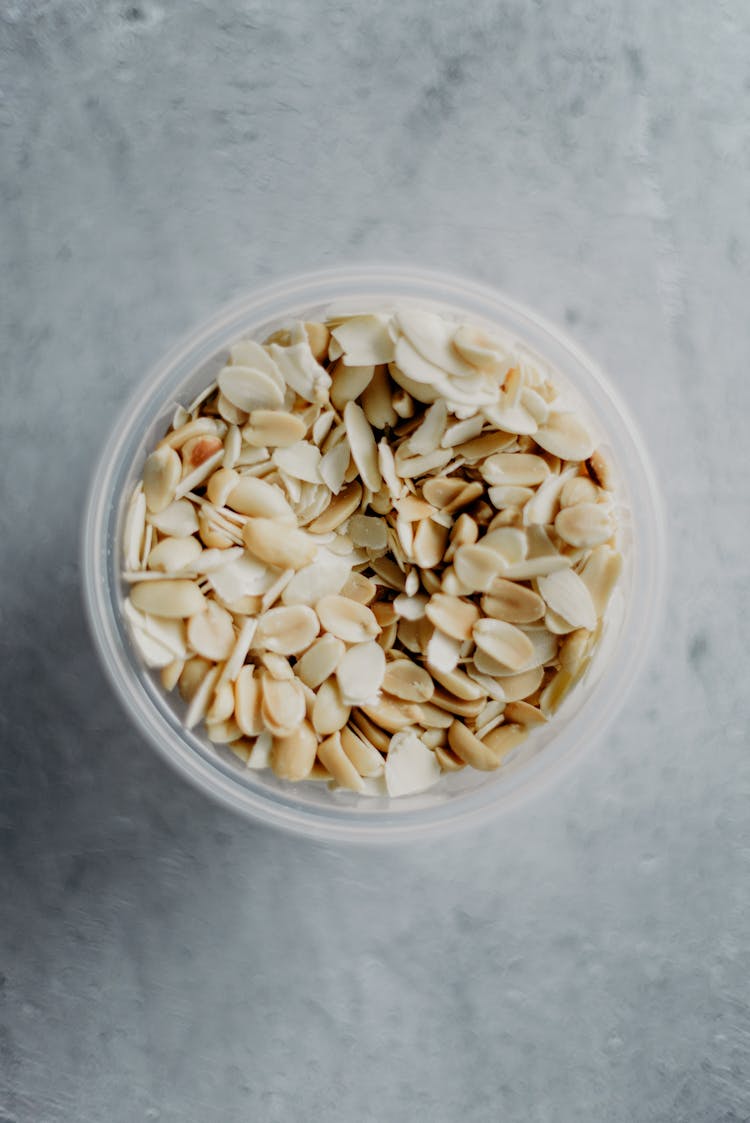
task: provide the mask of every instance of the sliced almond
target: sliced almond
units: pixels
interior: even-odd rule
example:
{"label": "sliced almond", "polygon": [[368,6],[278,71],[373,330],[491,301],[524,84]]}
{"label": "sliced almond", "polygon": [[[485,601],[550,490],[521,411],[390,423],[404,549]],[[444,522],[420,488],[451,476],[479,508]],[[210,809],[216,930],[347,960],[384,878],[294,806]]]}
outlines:
{"label": "sliced almond", "polygon": [[280,488],[263,480],[250,476],[242,476],[227,497],[226,505],[232,510],[248,516],[274,520],[275,522],[296,526],[296,516]]}
{"label": "sliced almond", "polygon": [[242,437],[252,447],[287,448],[304,439],[306,426],[300,417],[285,411],[276,410],[254,409],[248,422],[242,429]]}
{"label": "sliced almond", "polygon": [[476,606],[462,599],[440,593],[432,596],[426,607],[427,618],[441,631],[459,640],[464,640],[470,638],[472,634],[472,628],[479,618],[479,611]]}
{"label": "sliced almond", "polygon": [[376,636],[381,630],[372,612],[367,606],[337,595],[329,595],[321,599],[316,607],[322,626],[326,631],[348,643],[362,643]]}
{"label": "sliced almond", "polygon": [[388,793],[392,797],[419,793],[430,788],[441,778],[441,767],[435,755],[422,741],[415,732],[397,732],[391,740],[390,746],[385,763],[385,777]]}
{"label": "sliced almond", "polygon": [[522,487],[514,485],[503,484],[488,488],[488,495],[491,503],[499,510],[510,508],[523,508],[527,502],[533,497],[534,491],[528,487]]}
{"label": "sliced almond", "polygon": [[459,581],[469,592],[487,591],[495,578],[505,567],[504,560],[498,552],[486,546],[478,544],[461,546],[456,552],[453,561],[453,567]]}
{"label": "sliced almond", "polygon": [[312,689],[316,689],[327,679],[332,676],[344,656],[346,649],[342,641],[330,634],[326,634],[316,641],[296,663],[295,672],[302,682]]}
{"label": "sliced almond", "polygon": [[584,461],[592,455],[595,447],[594,442],[588,430],[581,420],[574,413],[551,411],[545,424],[539,427],[534,437],[536,443],[545,450],[566,461]]}
{"label": "sliced almond", "polygon": [[505,708],[505,717],[507,721],[525,726],[545,723],[548,719],[543,712],[537,707],[531,705],[524,701],[518,701],[508,703]]}
{"label": "sliced almond", "polygon": [[319,463],[319,473],[322,480],[334,495],[338,495],[343,486],[345,477],[350,464],[351,452],[347,441],[341,441],[325,453]]}
{"label": "sliced almond", "polygon": [[454,719],[452,714],[447,707],[440,707],[429,702],[420,703],[421,716],[420,717],[420,725],[427,729],[432,729],[447,730]]}
{"label": "sliced almond", "polygon": [[251,518],[244,526],[242,534],[246,546],[251,555],[268,565],[284,569],[298,570],[311,563],[316,553],[316,545],[308,535],[283,523],[266,518]]}
{"label": "sliced almond", "polygon": [[583,665],[590,651],[593,634],[585,629],[577,629],[569,634],[561,644],[559,650],[559,657],[560,667],[572,676],[576,676]]}
{"label": "sliced almond", "polygon": [[497,619],[483,618],[474,625],[473,636],[478,648],[510,671],[518,671],[524,668],[533,655],[534,649],[526,634],[512,624]]}
{"label": "sliced almond", "polygon": [[498,576],[492,581],[487,594],[481,599],[482,610],[486,616],[516,624],[531,623],[542,618],[545,611],[545,604],[542,598],[532,590],[522,585]]}
{"label": "sliced almond", "polygon": [[343,728],[349,719],[351,706],[343,701],[336,679],[329,678],[318,688],[312,714],[312,723],[317,733],[322,736],[326,736]]}
{"label": "sliced almond", "polygon": [[201,543],[193,536],[185,538],[164,538],[150,551],[147,562],[149,569],[166,573],[174,573],[187,567],[201,555],[202,551]]}
{"label": "sliced almond", "polygon": [[371,721],[361,710],[357,709],[352,714],[352,725],[356,731],[379,751],[384,753],[388,751],[390,743],[390,734]]}
{"label": "sliced almond", "polygon": [[422,715],[419,705],[383,694],[377,703],[360,707],[365,716],[381,728],[389,732],[397,732],[419,722]]}
{"label": "sliced almond", "polygon": [[349,522],[348,532],[355,546],[360,546],[368,549],[383,550],[387,547],[387,536],[388,526],[384,519],[361,515],[354,515]]}
{"label": "sliced almond", "polygon": [[149,455],[144,465],[143,472],[143,490],[148,510],[154,514],[162,513],[172,502],[182,474],[182,463],[176,451],[168,446],[162,446]]}
{"label": "sliced almond", "polygon": [[414,537],[413,552],[414,559],[419,567],[423,569],[431,569],[437,566],[442,559],[448,540],[448,531],[446,527],[439,525],[431,519],[426,519],[419,523]]}
{"label": "sliced almond", "polygon": [[191,647],[199,655],[214,662],[225,661],[233,650],[235,639],[235,634],[232,615],[213,601],[207,601],[196,615],[191,616],[187,625],[187,637]]}
{"label": "sliced almond", "polygon": [[393,388],[384,365],[377,365],[372,378],[362,395],[361,404],[367,420],[373,429],[380,430],[396,424],[398,417],[393,406],[392,396]]}
{"label": "sliced almond", "polygon": [[180,499],[171,503],[163,510],[157,513],[149,513],[148,520],[152,526],[163,535],[175,537],[187,537],[199,530],[198,519],[193,503],[186,499]]}
{"label": "sliced almond", "polygon": [[355,481],[350,484],[333,499],[325,512],[311,523],[308,528],[313,534],[323,534],[334,530],[349,518],[359,506],[362,496],[362,486]]}
{"label": "sliced almond", "polygon": [[332,334],[343,350],[343,361],[350,364],[382,364],[392,361],[395,351],[394,344],[389,331],[387,319],[381,315],[369,315],[353,316],[333,329]]}
{"label": "sliced almond", "polygon": [[615,478],[613,469],[608,459],[600,448],[592,453],[590,457],[586,460],[586,468],[594,484],[606,490],[613,490],[615,483]]}
{"label": "sliced almond", "polygon": [[161,668],[160,675],[161,684],[165,691],[170,692],[175,688],[183,672],[185,665],[185,660],[177,658],[171,660],[167,665]]}
{"label": "sliced almond", "polygon": [[591,479],[585,476],[574,476],[567,480],[561,492],[560,499],[561,508],[566,508],[581,503],[596,503],[599,495],[599,488]]}
{"label": "sliced almond", "polygon": [[210,662],[200,657],[193,657],[184,662],[184,666],[180,674],[178,682],[180,694],[184,701],[190,702],[199,686],[212,668]]}
{"label": "sliced almond", "polygon": [[342,413],[346,404],[350,401],[356,401],[367,387],[372,379],[374,372],[374,365],[347,365],[344,359],[337,361],[331,370],[332,383],[330,393],[331,402],[338,412]]}
{"label": "sliced almond", "polygon": [[534,486],[542,483],[549,476],[549,468],[545,460],[540,456],[528,453],[505,453],[501,452],[489,457],[481,466],[482,477],[491,485]]}
{"label": "sliced almond", "polygon": [[364,789],[364,782],[349,757],[343,749],[340,734],[337,730],[320,743],[317,750],[319,759],[340,786],[361,793]]}
{"label": "sliced almond", "polygon": [[261,714],[265,727],[276,737],[284,737],[292,735],[302,723],[306,713],[305,696],[301,684],[297,680],[275,679],[268,671],[262,671],[260,677],[262,692]]}
{"label": "sliced almond", "polygon": [[622,556],[616,551],[606,546],[599,546],[593,550],[581,571],[581,579],[589,591],[597,617],[602,618],[610,598],[622,572],[623,562]]}
{"label": "sliced almond", "polygon": [[542,692],[540,699],[539,707],[544,715],[548,718],[554,714],[572,688],[576,681],[574,677],[566,671],[561,669],[556,673]]}
{"label": "sliced almond", "polygon": [[263,732],[264,724],[261,712],[262,696],[260,680],[256,673],[255,667],[251,665],[244,665],[237,676],[234,686],[235,706],[235,717],[238,725],[245,735],[251,737]]}
{"label": "sliced almond", "polygon": [[523,742],[527,735],[527,728],[517,724],[504,724],[485,736],[484,745],[500,759],[500,764],[510,752]]}
{"label": "sliced almond", "polygon": [[222,394],[238,409],[250,414],[254,409],[274,409],[283,405],[284,395],[279,378],[266,371],[251,367],[232,364],[223,368],[218,377],[219,386]]}
{"label": "sliced almond", "polygon": [[346,404],[344,411],[344,419],[348,439],[354,461],[364,483],[371,491],[376,492],[380,489],[382,480],[379,467],[377,446],[369,423],[362,409],[357,403],[351,401]]}
{"label": "sliced almond", "polygon": [[461,357],[482,372],[500,378],[504,376],[513,365],[514,360],[506,344],[477,326],[465,324],[458,327],[453,338],[453,346]]}
{"label": "sliced almond", "polygon": [[419,703],[430,700],[434,691],[434,683],[432,678],[424,668],[416,664],[409,659],[399,659],[388,663],[382,683],[382,687],[387,693],[403,700]]}
{"label": "sliced almond", "polygon": [[565,508],[559,512],[555,520],[555,529],[564,541],[577,548],[591,548],[605,543],[613,535],[613,526],[609,511],[604,505],[593,503],[579,503]]}
{"label": "sliced almond", "polygon": [[[476,719],[485,703],[487,697],[483,695],[477,699],[462,699],[443,688],[438,686],[435,690],[429,705],[438,709],[443,710],[454,717],[458,715],[470,719]],[[423,712],[423,723],[425,723],[425,716]]]}
{"label": "sliced almond", "polygon": [[559,615],[574,628],[581,627],[592,631],[596,626],[596,611],[588,588],[582,579],[572,570],[568,569],[539,578],[537,583],[539,592],[551,610]]}
{"label": "sliced almond", "polygon": [[433,679],[448,692],[465,701],[473,702],[486,696],[486,692],[480,685],[468,677],[465,672],[458,668],[445,672],[431,666],[430,669]]}
{"label": "sliced almond", "polygon": [[420,625],[426,624],[428,629],[419,636],[420,649],[424,654],[431,671],[438,671],[448,673],[454,670],[458,664],[461,653],[461,641],[442,632],[426,620],[420,621]]}
{"label": "sliced almond", "polygon": [[315,731],[307,721],[302,721],[293,733],[286,736],[274,737],[270,757],[271,768],[280,778],[292,781],[301,781],[309,776],[316,758],[318,747],[318,738]]}
{"label": "sliced almond", "polygon": [[165,580],[152,583],[142,583],[133,585],[129,596],[136,609],[147,614],[171,619],[186,618],[206,610],[208,602],[196,583],[185,580]]}
{"label": "sliced almond", "polygon": [[295,479],[311,483],[323,483],[322,477],[320,473],[321,455],[320,450],[310,442],[302,440],[290,446],[275,449],[272,455],[272,459],[275,465],[285,473]]}
{"label": "sliced almond", "polygon": [[299,570],[282,592],[281,597],[284,604],[303,604],[313,606],[324,596],[341,593],[351,574],[350,562],[344,557],[337,556],[324,547],[319,547],[315,560],[312,564]]}
{"label": "sliced almond", "polygon": [[366,777],[374,777],[382,775],[384,771],[384,762],[381,754],[364,736],[360,731],[356,731],[350,726],[345,726],[340,732],[341,746],[359,775]]}
{"label": "sliced almond", "polygon": [[204,717],[212,696],[217,681],[221,671],[221,667],[217,665],[208,670],[191,697],[188,708],[183,720],[186,729],[191,730]]}
{"label": "sliced almond", "polygon": [[319,633],[319,620],[312,608],[304,605],[293,605],[273,608],[266,612],[259,620],[255,640],[257,645],[277,654],[286,655],[297,655],[309,648]]}
{"label": "sliced almond", "polygon": [[454,451],[471,464],[501,452],[514,444],[514,435],[504,432],[488,432],[468,442],[458,445]]}
{"label": "sliced almond", "polygon": [[[369,605],[374,599],[377,594],[377,585],[363,574],[352,571],[340,591],[341,595],[364,604]],[[380,618],[376,615],[376,619],[382,625]]]}
{"label": "sliced almond", "polygon": [[459,759],[481,771],[491,771],[497,769],[502,762],[502,756],[474,735],[462,721],[455,720],[450,727],[448,734],[449,743],[450,747]]}
{"label": "sliced almond", "polygon": [[449,773],[462,770],[465,766],[464,761],[459,757],[447,746],[437,745],[434,750],[435,755],[443,771]]}
{"label": "sliced almond", "polygon": [[368,641],[351,647],[342,658],[336,669],[336,677],[341,697],[344,703],[351,706],[360,705],[371,701],[376,698],[383,682],[386,668],[385,655],[382,649],[376,642]]}

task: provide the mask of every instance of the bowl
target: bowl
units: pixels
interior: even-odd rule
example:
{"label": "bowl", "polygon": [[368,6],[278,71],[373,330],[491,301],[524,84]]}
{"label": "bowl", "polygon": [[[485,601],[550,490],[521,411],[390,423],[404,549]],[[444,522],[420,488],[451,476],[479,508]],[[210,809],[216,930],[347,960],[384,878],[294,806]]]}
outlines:
{"label": "bowl", "polygon": [[[202,791],[253,820],[318,839],[371,842],[403,840],[481,824],[537,792],[603,737],[643,664],[660,617],[666,564],[664,525],[659,494],[646,450],[627,408],[597,366],[557,328],[492,288],[455,276],[414,269],[376,266],[334,269],[294,277],[256,290],[226,307],[171,350],[142,381],[120,413],[94,473],[83,526],[83,592],[91,629],[105,669],[129,716],[167,761]],[[229,344],[244,336],[263,338],[292,319],[316,320],[327,314],[385,309],[404,301],[442,313],[459,313],[469,321],[505,329],[551,367],[564,388],[580,400],[617,469],[624,570],[608,613],[604,635],[587,674],[547,725],[536,730],[496,773],[468,770],[444,776],[436,787],[417,795],[395,799],[362,797],[350,792],[331,791],[325,783],[290,784],[267,772],[250,771],[223,746],[214,746],[199,730],[187,731],[180,722],[184,708],[177,695],[165,695],[156,675],[144,668],[131,642],[123,615],[124,587],[120,576],[124,514],[128,498],[148,452],[170,423],[176,402],[186,403],[216,376]]]}

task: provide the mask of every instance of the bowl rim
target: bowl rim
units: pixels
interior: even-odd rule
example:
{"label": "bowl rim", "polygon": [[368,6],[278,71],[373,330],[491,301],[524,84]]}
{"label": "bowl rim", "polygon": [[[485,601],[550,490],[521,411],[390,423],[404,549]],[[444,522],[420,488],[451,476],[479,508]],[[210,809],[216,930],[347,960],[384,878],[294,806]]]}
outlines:
{"label": "bowl rim", "polygon": [[[397,264],[380,263],[336,267],[296,274],[257,286],[231,301],[183,336],[137,381],[106,436],[92,474],[81,530],[83,597],[89,627],[103,667],[129,717],[153,747],[187,780],[211,797],[255,822],[319,840],[370,843],[397,842],[478,827],[545,790],[603,738],[646,662],[663,615],[667,565],[666,523],[662,498],[648,452],[628,406],[596,362],[560,328],[503,291],[461,275]],[[122,448],[132,433],[137,416],[164,405],[163,385],[177,366],[191,356],[194,369],[221,349],[220,338],[231,339],[230,329],[268,305],[280,315],[285,302],[291,315],[294,301],[331,303],[347,299],[347,285],[382,285],[381,296],[404,287],[414,290],[405,298],[461,307],[462,297],[476,300],[527,324],[568,355],[591,380],[601,398],[622,423],[640,475],[640,491],[649,501],[636,513],[649,546],[642,575],[646,594],[640,616],[629,615],[633,641],[621,667],[607,667],[591,690],[597,697],[609,681],[610,705],[596,718],[596,729],[582,725],[576,742],[553,754],[554,741],[538,755],[546,759],[511,787],[484,785],[459,800],[411,811],[383,812],[375,818],[331,804],[330,812],[316,812],[292,800],[278,801],[244,787],[226,771],[202,758],[182,736],[176,745],[157,708],[137,678],[133,659],[119,641],[111,620],[112,598],[106,563],[108,542],[103,540],[112,509],[124,500],[112,487]]]}

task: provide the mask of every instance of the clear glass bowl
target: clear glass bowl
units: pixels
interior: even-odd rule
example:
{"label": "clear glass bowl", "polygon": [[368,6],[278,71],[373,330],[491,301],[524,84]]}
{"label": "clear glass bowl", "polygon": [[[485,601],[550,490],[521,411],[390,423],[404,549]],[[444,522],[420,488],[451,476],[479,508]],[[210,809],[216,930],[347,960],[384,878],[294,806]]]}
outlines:
{"label": "clear glass bowl", "polygon": [[[407,268],[351,267],[298,276],[257,290],[228,306],[170,351],[145,378],[122,410],[95,471],[83,527],[83,577],[87,612],[106,672],[129,715],[159,752],[184,776],[208,794],[252,819],[315,838],[367,842],[429,836],[455,827],[477,825],[535,792],[604,735],[644,660],[661,611],[665,570],[664,522],[658,492],[647,454],[629,413],[605,377],[577,346],[544,320],[489,287],[449,275]],[[182,705],[177,694],[165,695],[156,676],[143,667],[132,645],[122,614],[124,589],[120,577],[124,513],[128,497],[141,472],[145,456],[170,423],[176,401],[185,404],[217,374],[228,345],[245,335],[262,338],[295,317],[313,321],[331,312],[384,309],[405,301],[448,313],[458,312],[469,321],[502,327],[553,368],[565,388],[580,398],[619,474],[624,572],[610,611],[605,635],[588,673],[547,726],[537,729],[499,771],[485,774],[468,768],[443,778],[435,789],[410,797],[374,799],[329,789],[325,783],[289,784],[269,772],[248,771],[226,748],[212,745],[198,729],[188,733],[181,724]]]}

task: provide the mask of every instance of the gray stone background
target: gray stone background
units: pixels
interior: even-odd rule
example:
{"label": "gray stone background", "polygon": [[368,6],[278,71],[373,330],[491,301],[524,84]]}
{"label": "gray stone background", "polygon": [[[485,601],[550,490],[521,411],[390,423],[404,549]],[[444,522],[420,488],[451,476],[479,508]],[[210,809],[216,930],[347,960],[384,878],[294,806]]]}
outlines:
{"label": "gray stone background", "polygon": [[[1,391],[2,894],[0,1116],[2,1123],[329,1121],[734,1123],[750,1118],[750,831],[747,700],[750,195],[750,11],[743,0],[522,2],[271,0],[4,0],[0,3]],[[664,636],[615,728],[596,753],[544,795],[480,832],[399,851],[314,846],[242,823],[180,782],[133,731],[100,672],[82,617],[77,549],[82,501],[95,455],[128,390],[167,345],[226,300],[263,279],[329,264],[374,259],[433,264],[497,284],[571,330],[616,379],[650,442],[667,500],[673,561]]]}

